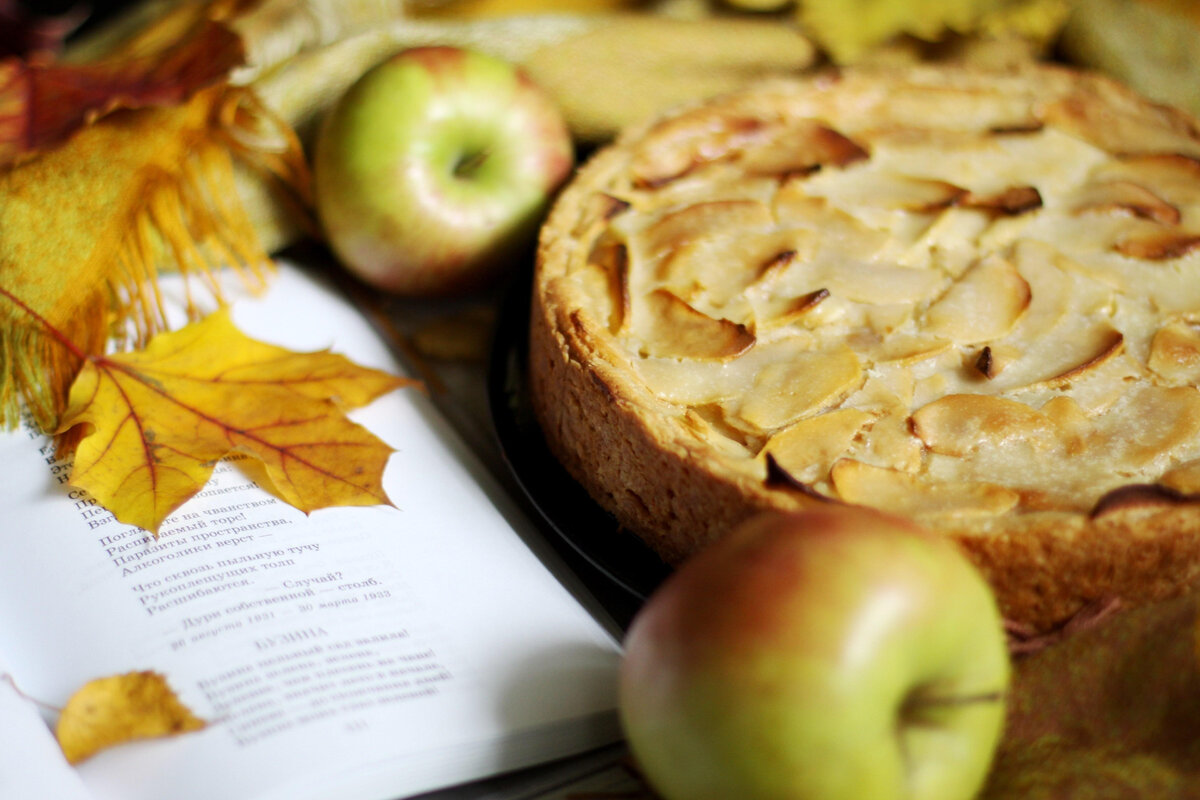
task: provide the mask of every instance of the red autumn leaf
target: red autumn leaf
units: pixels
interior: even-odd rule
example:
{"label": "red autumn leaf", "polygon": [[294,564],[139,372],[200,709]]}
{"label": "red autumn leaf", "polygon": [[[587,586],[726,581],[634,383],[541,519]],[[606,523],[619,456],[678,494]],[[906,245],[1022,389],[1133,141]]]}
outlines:
{"label": "red autumn leaf", "polygon": [[82,64],[59,63],[47,54],[36,54],[25,59],[14,57],[0,59],[0,165],[11,163],[24,155],[60,144],[79,128],[116,109],[180,104],[199,90],[225,79],[231,70],[244,62],[244,49],[240,37],[220,23],[203,19],[181,40],[157,48],[137,50],[135,54]]}

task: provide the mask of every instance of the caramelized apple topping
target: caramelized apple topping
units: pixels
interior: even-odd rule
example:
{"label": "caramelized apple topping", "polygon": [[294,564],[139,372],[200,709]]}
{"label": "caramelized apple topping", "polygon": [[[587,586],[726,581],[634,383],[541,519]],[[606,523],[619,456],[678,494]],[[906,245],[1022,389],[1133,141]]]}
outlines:
{"label": "caramelized apple topping", "polygon": [[1009,332],[1029,305],[1032,295],[1028,284],[1009,260],[996,256],[990,256],[976,263],[938,299],[926,311],[926,329],[929,333],[963,344],[973,344],[1002,337]]}
{"label": "caramelized apple topping", "polygon": [[1127,214],[1171,226],[1178,225],[1182,219],[1179,209],[1165,201],[1153,192],[1140,184],[1125,180],[1114,180],[1090,185],[1082,194],[1073,210],[1074,214],[1095,213],[1108,213]]}
{"label": "caramelized apple topping", "polygon": [[975,360],[974,365],[975,369],[984,377],[990,379],[994,377],[997,373],[996,364],[993,358],[993,352],[991,346],[984,346]]}
{"label": "caramelized apple topping", "polygon": [[1088,441],[1093,429],[1092,421],[1088,415],[1074,399],[1065,395],[1057,395],[1046,402],[1039,410],[1054,427],[1056,437],[1065,455],[1072,456],[1082,453],[1088,445]]}
{"label": "caramelized apple topping", "polygon": [[759,269],[755,277],[755,281],[766,280],[770,280],[781,271],[786,270],[789,265],[794,262],[798,254],[796,250],[792,249],[788,249],[776,253],[769,258]]}
{"label": "caramelized apple topping", "polygon": [[944,180],[918,177],[890,171],[868,171],[862,170],[838,180],[835,185],[822,185],[821,190],[829,200],[843,207],[885,209],[903,211],[915,214],[932,214],[954,206],[969,193],[966,189]]}
{"label": "caramelized apple topping", "polygon": [[610,232],[606,231],[595,241],[587,263],[599,267],[605,278],[605,290],[610,302],[610,331],[617,332],[623,329],[627,320],[630,301],[628,268],[629,263],[627,246]]}
{"label": "caramelized apple topping", "polygon": [[1152,340],[1147,366],[1160,376],[1168,380],[1181,383],[1200,384],[1200,330],[1180,320],[1166,324],[1156,332]]}
{"label": "caramelized apple topping", "polygon": [[1200,140],[1192,122],[1186,115],[1164,107],[1158,108],[1156,114],[1148,113],[1146,105],[1121,94],[1114,87],[1097,82],[1077,88],[1075,92],[1042,108],[1040,116],[1048,126],[1057,128],[1115,156],[1125,156],[1172,153],[1194,156],[1200,154]]}
{"label": "caramelized apple topping", "polygon": [[1133,258],[1154,261],[1161,261],[1181,258],[1200,248],[1200,235],[1183,233],[1166,232],[1156,235],[1122,239],[1112,247],[1118,253]]}
{"label": "caramelized apple topping", "polygon": [[872,506],[896,513],[919,517],[949,517],[996,516],[1014,508],[1021,499],[1017,493],[1003,486],[973,481],[928,481],[916,475],[851,459],[839,459],[833,466],[830,476],[839,497],[847,502]]}
{"label": "caramelized apple topping", "polygon": [[632,206],[629,202],[607,192],[596,192],[591,194],[582,206],[580,215],[572,231],[573,235],[585,240],[591,237],[588,232],[598,230],[605,231],[608,222],[622,212],[627,210]]}
{"label": "caramelized apple topping", "polygon": [[755,140],[764,136],[766,124],[758,118],[734,116],[708,108],[699,108],[664,121],[656,126],[648,135],[631,168],[636,184],[648,188],[660,187],[685,175],[703,165],[738,153]]}
{"label": "caramelized apple topping", "polygon": [[763,458],[771,457],[782,467],[792,474],[810,483],[824,476],[835,459],[846,453],[857,434],[873,420],[872,414],[856,409],[838,409],[801,420],[773,435],[767,442],[763,451]]}
{"label": "caramelized apple topping", "polygon": [[779,135],[773,136],[761,145],[749,148],[742,156],[741,165],[750,175],[806,175],[826,166],[841,167],[869,158],[868,152],[860,145],[841,133],[814,120],[781,129]]}
{"label": "caramelized apple topping", "polygon": [[885,364],[896,363],[911,365],[948,351],[953,343],[948,339],[923,333],[885,335],[878,341],[859,343],[860,348],[875,364]]}
{"label": "caramelized apple topping", "polygon": [[590,210],[590,215],[605,220],[609,220],[630,208],[631,204],[627,201],[607,193],[598,193],[593,196],[592,202],[593,206]]}
{"label": "caramelized apple topping", "polygon": [[1100,182],[1123,181],[1139,185],[1150,191],[1164,202],[1177,208],[1194,207],[1200,202],[1200,158],[1174,153],[1155,153],[1125,157],[1103,163],[1092,174],[1092,180]]}
{"label": "caramelized apple topping", "polygon": [[1178,465],[1165,472],[1160,479],[1161,485],[1178,492],[1185,494],[1200,495],[1200,459],[1196,459]]}
{"label": "caramelized apple topping", "polygon": [[845,346],[829,351],[808,351],[798,353],[788,361],[768,364],[759,372],[753,386],[749,388],[736,411],[741,418],[763,431],[775,430],[833,405],[858,385],[862,377],[862,368],[856,355]]}
{"label": "caramelized apple topping", "polygon": [[824,503],[835,502],[834,499],[817,491],[811,484],[801,481],[782,467],[769,452],[764,458],[765,468],[764,485],[770,488],[780,488],[794,490],[806,496]]}
{"label": "caramelized apple topping", "polygon": [[1009,124],[991,126],[988,130],[988,133],[995,136],[1006,136],[1035,134],[1045,130],[1045,125],[1041,120],[1032,119],[1023,121]]}
{"label": "caramelized apple topping", "polygon": [[784,309],[781,321],[792,322],[797,317],[807,313],[831,296],[828,289],[820,288],[797,298]]}
{"label": "caramelized apple topping", "polygon": [[1035,186],[1015,186],[995,194],[981,195],[969,191],[957,199],[957,205],[1002,216],[1016,216],[1042,207],[1043,201],[1040,193]]}
{"label": "caramelized apple topping", "polygon": [[[1012,509],[1059,509],[1098,514],[1200,491],[1200,133],[1176,112],[1142,103],[1104,81],[1055,77],[1048,102],[1022,80],[961,86],[902,82],[896,92],[861,91],[849,105],[820,90],[790,103],[777,96],[700,105],[649,128],[580,208],[576,234],[591,242],[589,257],[572,262],[572,285],[608,325],[614,348],[624,348],[644,387],[685,419],[705,422],[687,434],[736,459],[742,478],[766,466],[767,484],[789,491],[821,491],[845,500],[933,518],[996,515]],[[1122,483],[1146,487],[1113,494]]]}
{"label": "caramelized apple topping", "polygon": [[645,346],[646,354],[655,357],[713,360],[732,359],[748,350],[755,345],[755,336],[743,325],[707,316],[668,291],[659,289],[646,296],[646,318],[651,321],[651,333]]}
{"label": "caramelized apple topping", "polygon": [[1047,388],[1058,387],[1080,378],[1089,372],[1097,369],[1124,351],[1125,339],[1121,332],[1107,327],[1101,327],[1089,332],[1088,341],[1091,346],[1092,354],[1079,363],[1040,381],[1035,384],[1038,388]]}
{"label": "caramelized apple topping", "polygon": [[1134,467],[1140,467],[1168,457],[1194,440],[1200,433],[1200,391],[1193,386],[1165,387],[1152,385],[1140,386],[1130,394],[1129,407],[1132,417],[1119,427],[1109,424],[1109,446],[1119,448],[1122,462]]}
{"label": "caramelized apple topping", "polygon": [[1094,519],[1118,512],[1140,509],[1155,509],[1183,504],[1200,502],[1200,497],[1188,495],[1167,486],[1156,484],[1133,484],[1117,488],[1107,493],[1098,500],[1089,514]]}
{"label": "caramelized apple topping", "polygon": [[765,231],[771,227],[774,220],[769,207],[759,201],[735,199],[696,203],[664,215],[644,231],[641,236],[647,257],[653,258],[673,251],[693,241],[713,238],[722,234],[743,234],[750,231]]}
{"label": "caramelized apple topping", "polygon": [[1018,401],[997,396],[976,394],[952,394],[927,404],[915,412],[912,417],[913,432],[934,452],[959,457],[965,456],[982,446],[999,447],[1013,441],[1030,443],[1038,447],[1044,447],[1055,433],[1054,426],[1044,414]]}

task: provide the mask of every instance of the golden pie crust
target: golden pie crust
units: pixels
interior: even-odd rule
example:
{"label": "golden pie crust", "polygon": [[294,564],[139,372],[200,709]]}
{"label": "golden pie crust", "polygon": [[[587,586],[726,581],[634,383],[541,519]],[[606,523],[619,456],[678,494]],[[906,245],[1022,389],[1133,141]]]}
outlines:
{"label": "golden pie crust", "polygon": [[529,369],[532,404],[552,452],[596,500],[673,564],[757,510],[847,501],[903,514],[957,539],[990,579],[1007,617],[1046,630],[1098,601],[1142,602],[1176,593],[1200,573],[1200,159],[1200,123],[1182,112],[1152,104],[1108,79],[1053,66],[1038,65],[1000,72],[936,66],[855,70],[765,83],[680,109],[629,131],[589,159],[558,199],[542,231],[533,293]]}

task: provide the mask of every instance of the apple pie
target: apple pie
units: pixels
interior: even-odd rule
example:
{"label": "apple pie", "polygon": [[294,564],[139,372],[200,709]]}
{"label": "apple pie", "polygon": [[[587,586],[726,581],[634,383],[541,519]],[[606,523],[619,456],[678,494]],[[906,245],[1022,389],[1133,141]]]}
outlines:
{"label": "apple pie", "polygon": [[533,292],[529,368],[532,403],[552,452],[600,504],[669,563],[676,563],[757,510],[837,502],[867,505],[910,517],[955,538],[991,581],[1006,615],[1043,631],[1106,599],[1139,602],[1174,594],[1200,574],[1200,123],[1183,112],[1154,104],[1106,78],[1045,64],[998,72],[925,65],[900,70],[862,69],[768,82],[688,106],[632,129],[589,159],[557,201],[542,231]]}

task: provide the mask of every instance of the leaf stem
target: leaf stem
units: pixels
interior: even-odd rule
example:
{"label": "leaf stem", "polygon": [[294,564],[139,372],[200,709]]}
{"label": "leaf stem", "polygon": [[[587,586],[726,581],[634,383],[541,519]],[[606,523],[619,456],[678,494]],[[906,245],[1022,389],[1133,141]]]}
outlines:
{"label": "leaf stem", "polygon": [[85,361],[89,359],[89,355],[82,350],[71,340],[31,307],[11,292],[0,285],[0,295],[6,298],[31,317],[57,342],[80,360]]}
{"label": "leaf stem", "polygon": [[62,708],[38,699],[26,693],[17,683],[14,677],[8,673],[0,673],[0,681],[9,684],[15,693],[21,698],[43,709],[61,714]]}

